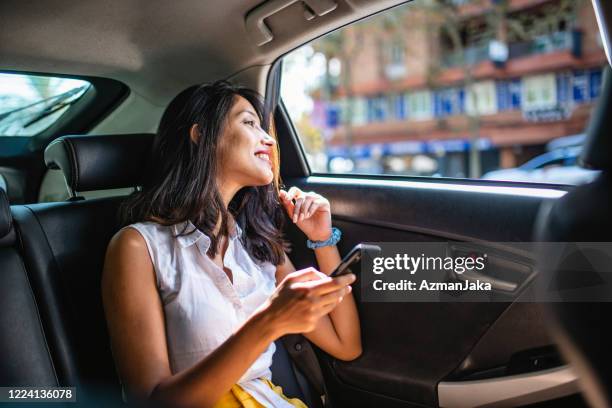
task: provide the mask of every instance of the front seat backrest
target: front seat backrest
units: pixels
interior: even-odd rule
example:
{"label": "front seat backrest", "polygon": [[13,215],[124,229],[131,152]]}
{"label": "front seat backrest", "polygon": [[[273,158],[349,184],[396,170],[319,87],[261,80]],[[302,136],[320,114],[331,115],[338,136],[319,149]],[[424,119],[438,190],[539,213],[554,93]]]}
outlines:
{"label": "front seat backrest", "polygon": [[[587,139],[580,162],[584,165],[603,172],[591,183],[578,186],[561,198],[553,202],[546,202],[542,205],[536,229],[536,241],[547,242],[612,242],[612,217],[610,213],[612,206],[612,154],[611,148],[612,128],[610,121],[612,114],[612,79],[610,67],[604,72],[604,81],[599,104],[593,113],[587,134]],[[566,301],[546,304],[553,318],[553,332],[563,353],[577,371],[587,398],[592,405],[599,407],[612,406],[612,336],[608,326],[612,312],[612,302],[572,302]],[[568,278],[579,279],[577,273],[584,275],[589,271],[566,267],[553,268],[549,265],[564,265],[561,261],[562,251],[547,251],[540,256],[539,270],[543,284]]]}

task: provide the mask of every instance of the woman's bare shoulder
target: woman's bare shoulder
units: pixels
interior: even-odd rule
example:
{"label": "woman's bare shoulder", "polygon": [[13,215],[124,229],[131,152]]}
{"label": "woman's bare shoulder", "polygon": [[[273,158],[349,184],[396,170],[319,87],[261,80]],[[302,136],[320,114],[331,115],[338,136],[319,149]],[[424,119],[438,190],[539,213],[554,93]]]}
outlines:
{"label": "woman's bare shoulder", "polygon": [[121,274],[121,271],[130,270],[132,275],[138,271],[145,271],[146,274],[152,267],[152,262],[148,250],[146,241],[142,234],[135,228],[127,227],[116,232],[109,242],[106,254],[105,264],[107,268],[113,271],[113,275]]}
{"label": "woman's bare shoulder", "polygon": [[141,233],[137,229],[132,226],[128,226],[121,229],[114,234],[109,243],[109,250],[113,250],[115,252],[128,249],[131,250],[146,249],[146,243],[145,239]]}

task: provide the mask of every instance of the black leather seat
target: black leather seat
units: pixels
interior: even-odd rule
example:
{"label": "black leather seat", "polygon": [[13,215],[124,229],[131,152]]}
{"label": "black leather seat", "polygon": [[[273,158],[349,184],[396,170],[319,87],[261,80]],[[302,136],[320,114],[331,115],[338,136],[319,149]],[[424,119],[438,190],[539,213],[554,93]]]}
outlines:
{"label": "black leather seat", "polygon": [[[97,399],[102,394],[107,404],[121,402],[120,387],[110,349],[100,294],[100,281],[105,251],[110,238],[117,230],[116,213],[123,196],[90,200],[13,206],[12,211],[31,285],[39,306],[40,314],[59,383],[64,386],[77,386],[79,394]],[[144,162],[153,135],[119,135],[104,137],[73,136],[61,138],[52,143],[46,153],[48,167],[62,169],[71,192],[134,186],[138,181],[139,159]]]}
{"label": "black leather seat", "polygon": [[[105,251],[110,238],[119,228],[116,215],[118,208],[124,197],[115,197],[81,200],[77,192],[137,186],[154,136],[149,134],[132,135],[86,136],[65,136],[51,143],[45,152],[45,161],[50,168],[62,169],[73,197],[67,202],[12,206],[12,211],[32,289],[38,303],[42,325],[48,345],[58,384],[65,386],[76,386],[93,401],[103,395],[107,405],[121,402],[121,388],[112,357],[101,299],[100,283]],[[291,362],[282,342],[277,341],[277,351],[272,369],[274,381],[282,386],[287,395],[296,396],[309,403],[312,393],[304,379]],[[32,377],[26,383],[35,385]]]}
{"label": "black leather seat", "polygon": [[[597,109],[593,114],[587,133],[588,137],[581,158],[582,166],[603,171],[593,183],[577,187],[554,203],[545,203],[541,209],[536,232],[536,240],[548,242],[612,242],[612,122],[612,77],[609,66],[605,73],[601,97]],[[553,320],[553,332],[565,356],[577,371],[587,398],[593,406],[604,407],[612,406],[612,332],[609,328],[612,311],[612,302],[596,302],[593,298],[593,302],[557,302],[547,304]],[[549,266],[559,264],[562,254],[549,250],[541,255],[539,268],[543,283],[564,279],[584,279],[585,275],[594,276],[588,258],[579,268],[563,266],[557,269]],[[607,298],[612,298],[612,294],[606,294]]]}
{"label": "black leather seat", "polygon": [[14,229],[7,196],[4,190],[0,188],[0,362],[0,386],[29,386],[33,385],[58,386],[59,382],[54,367],[46,340],[36,301],[28,278],[23,260],[17,248],[17,236]]}

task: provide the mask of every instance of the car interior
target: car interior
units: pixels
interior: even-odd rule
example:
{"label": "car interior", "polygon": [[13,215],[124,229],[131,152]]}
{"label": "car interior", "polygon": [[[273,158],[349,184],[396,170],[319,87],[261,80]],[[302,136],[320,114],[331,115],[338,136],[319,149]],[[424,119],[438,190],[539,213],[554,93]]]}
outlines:
{"label": "car interior", "polygon": [[[568,129],[568,134],[585,133],[578,164],[597,173],[592,181],[579,185],[459,177],[339,172],[316,170],[282,87],[289,63],[283,58],[308,43],[367,18],[411,5],[409,0],[251,0],[155,2],[73,2],[53,0],[42,3],[7,0],[0,4],[0,74],[0,95],[16,83],[10,74],[78,80],[52,99],[24,128],[51,117],[55,120],[28,134],[12,134],[1,123],[13,110],[0,107],[0,147],[0,387],[76,387],[78,406],[126,406],[113,360],[100,293],[100,280],[107,244],[119,228],[117,208],[140,184],[161,114],[172,98],[190,85],[225,79],[258,90],[273,114],[283,184],[322,194],[331,202],[333,223],[344,232],[338,248],[343,255],[360,242],[453,242],[457,251],[469,251],[472,241],[491,246],[511,278],[492,278],[493,287],[503,294],[527,288],[542,266],[535,251],[524,254],[524,264],[507,261],[517,245],[537,241],[609,241],[612,155],[607,119],[612,111],[612,79],[609,67],[603,68],[603,85],[585,129]],[[355,289],[362,334],[363,354],[353,361],[336,360],[301,337],[278,342],[272,370],[274,381],[312,407],[501,407],[612,406],[612,362],[605,322],[607,303],[461,302],[362,302],[360,291]],[[597,39],[605,66],[610,64],[612,2],[594,0],[581,2],[596,19]],[[297,269],[317,264],[313,253],[304,246],[305,236],[291,222],[285,231],[294,248],[289,256]],[[522,3],[547,3],[509,0],[484,2],[494,8],[500,2],[520,9]],[[300,355],[311,351],[317,367],[304,368]],[[439,1],[461,7],[468,1]]]}

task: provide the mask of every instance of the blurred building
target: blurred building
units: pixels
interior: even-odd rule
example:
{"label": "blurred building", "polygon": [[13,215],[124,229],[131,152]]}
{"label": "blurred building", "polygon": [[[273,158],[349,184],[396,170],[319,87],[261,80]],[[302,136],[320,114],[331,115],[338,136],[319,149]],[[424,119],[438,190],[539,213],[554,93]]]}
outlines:
{"label": "blurred building", "polygon": [[605,58],[591,4],[587,1],[547,0],[467,0],[441,1],[425,0],[412,3],[337,32],[316,42],[315,49],[341,65],[340,74],[328,73],[323,87],[312,94],[319,123],[324,129],[327,157],[331,163],[335,157],[352,157],[357,170],[371,171],[370,166],[383,166],[380,172],[458,177],[478,176],[492,169],[514,167],[543,152],[547,143],[556,138],[582,133],[599,92]]}

